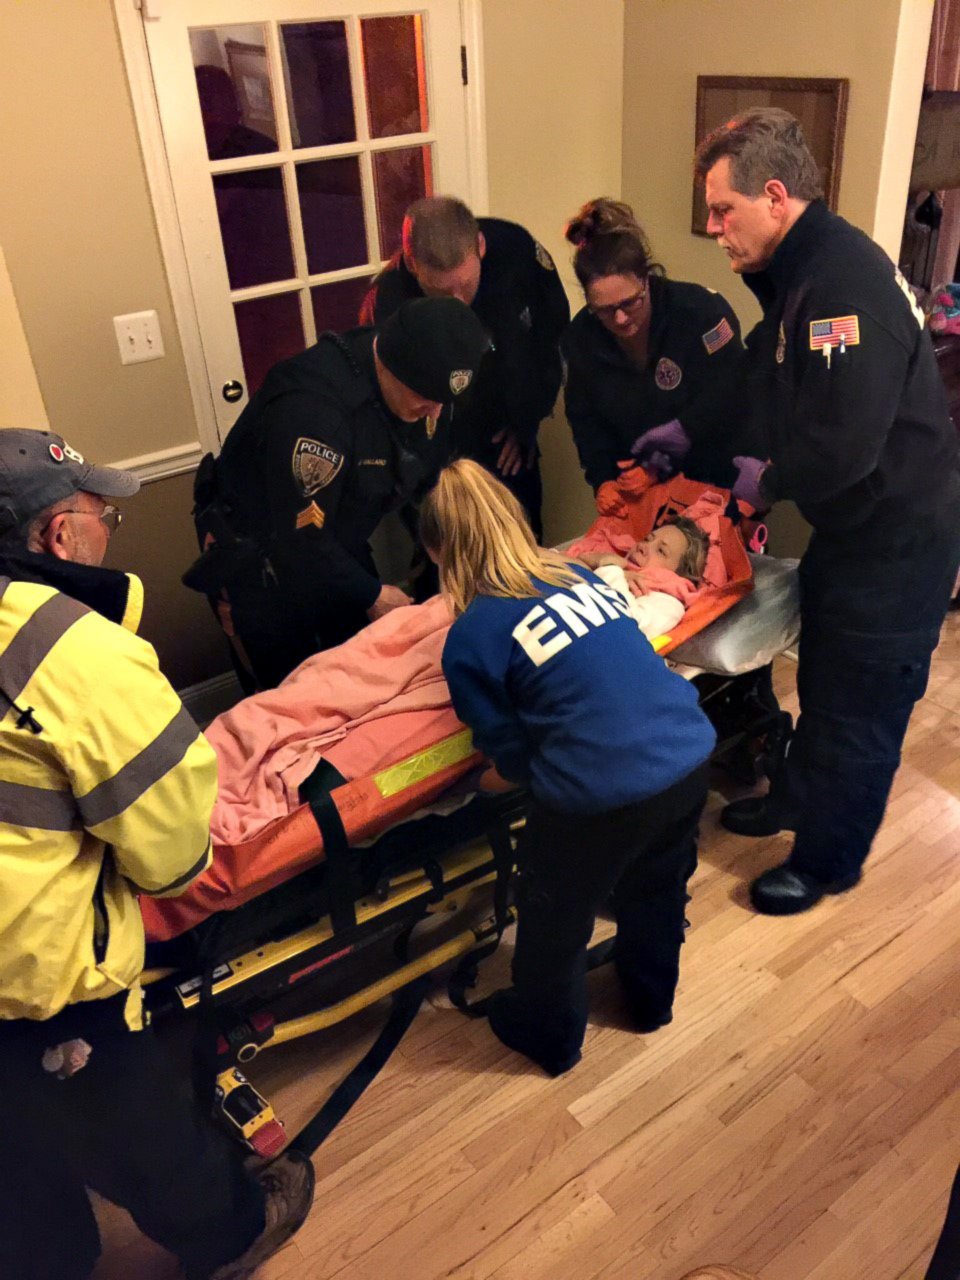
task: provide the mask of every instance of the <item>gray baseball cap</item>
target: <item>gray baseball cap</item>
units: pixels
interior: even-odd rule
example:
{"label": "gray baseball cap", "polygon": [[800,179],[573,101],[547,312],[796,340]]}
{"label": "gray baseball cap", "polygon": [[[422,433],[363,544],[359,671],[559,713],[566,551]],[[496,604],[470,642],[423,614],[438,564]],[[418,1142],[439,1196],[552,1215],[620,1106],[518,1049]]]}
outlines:
{"label": "gray baseball cap", "polygon": [[36,515],[50,506],[82,490],[107,498],[131,497],[140,487],[140,479],[131,472],[90,464],[59,435],[46,431],[27,429],[0,429],[0,537],[26,526]]}

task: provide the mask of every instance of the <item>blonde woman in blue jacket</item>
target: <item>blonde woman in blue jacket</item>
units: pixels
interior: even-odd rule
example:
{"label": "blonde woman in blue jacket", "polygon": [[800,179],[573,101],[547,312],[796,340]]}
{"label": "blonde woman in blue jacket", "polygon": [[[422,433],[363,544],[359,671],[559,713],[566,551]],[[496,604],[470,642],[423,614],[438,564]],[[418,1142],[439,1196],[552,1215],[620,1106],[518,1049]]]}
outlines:
{"label": "blonde woman in blue jacket", "polygon": [[517,850],[519,924],[511,989],[496,993],[488,1007],[492,1029],[504,1043],[534,1060],[553,1076],[578,1063],[587,1022],[586,955],[598,908],[613,894],[617,921],[614,961],[637,1031],[650,1032],[670,1021],[683,938],[686,883],[696,864],[697,826],[706,795],[706,764],[716,738],[688,683],[670,672],[631,619],[627,602],[587,568],[537,546],[517,501],[503,485],[470,460],[448,465],[421,510],[422,542],[439,564],[441,588],[456,615],[442,657],[454,707],[491,763],[482,785],[491,791],[521,785],[531,792],[529,815]]}

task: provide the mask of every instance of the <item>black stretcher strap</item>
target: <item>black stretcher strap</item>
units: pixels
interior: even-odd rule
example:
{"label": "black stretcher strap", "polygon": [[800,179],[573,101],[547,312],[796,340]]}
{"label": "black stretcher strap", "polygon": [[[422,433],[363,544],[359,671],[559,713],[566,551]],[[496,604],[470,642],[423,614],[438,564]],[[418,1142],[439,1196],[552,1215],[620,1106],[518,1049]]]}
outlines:
{"label": "black stretcher strap", "polygon": [[[465,993],[476,985],[480,963],[494,953],[501,939],[499,933],[493,940],[469,953],[457,968],[448,985],[448,995],[455,1007],[470,1017],[479,1018],[486,1016],[491,995],[472,1002],[467,1000]],[[595,945],[587,951],[587,970],[592,971],[610,962],[613,957],[614,939],[610,938]]]}
{"label": "black stretcher strap", "polygon": [[355,862],[339,811],[331,797],[331,790],[346,781],[332,765],[321,759],[315,769],[299,788],[300,798],[309,805],[322,837],[328,874],[329,913],[334,934],[354,929],[357,923],[355,901]]}
{"label": "black stretcher strap", "polygon": [[[510,892],[513,871],[514,851],[508,823],[504,822],[492,826],[488,831],[488,839],[493,852],[496,869],[494,904],[496,931],[494,937],[465,955],[458,964],[448,982],[448,995],[453,1005],[468,1016],[477,1018],[486,1016],[489,997],[470,1002],[467,998],[467,992],[475,987],[478,980],[479,965],[496,951],[509,920]],[[587,969],[593,970],[612,960],[613,938],[593,946],[587,953]]]}
{"label": "black stretcher strap", "polygon": [[318,1112],[293,1139],[288,1148],[311,1156],[345,1117],[389,1059],[418,1013],[430,981],[425,975],[395,992],[391,1014],[374,1044],[336,1088]]}
{"label": "black stretcher strap", "polygon": [[513,871],[514,851],[509,825],[505,820],[491,824],[487,830],[487,838],[493,854],[496,873],[494,892],[494,909],[495,931],[493,938],[467,953],[458,964],[448,982],[448,995],[454,1007],[471,1017],[485,1017],[486,999],[470,1003],[465,993],[475,986],[478,978],[479,965],[496,951],[509,920],[510,891]]}

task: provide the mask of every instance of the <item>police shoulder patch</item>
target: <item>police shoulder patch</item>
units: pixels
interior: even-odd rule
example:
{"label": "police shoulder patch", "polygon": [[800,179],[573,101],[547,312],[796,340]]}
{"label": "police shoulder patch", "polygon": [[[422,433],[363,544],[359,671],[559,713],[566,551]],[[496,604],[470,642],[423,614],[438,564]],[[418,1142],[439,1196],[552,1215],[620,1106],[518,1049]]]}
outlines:
{"label": "police shoulder patch", "polygon": [[310,497],[331,483],[343,466],[344,455],[321,442],[311,438],[299,437],[295,444],[292,459],[292,471],[294,479],[304,497]]}
{"label": "police shoulder patch", "polygon": [[537,262],[544,270],[555,271],[555,264],[553,258],[543,245],[539,241],[535,241],[535,254]]}
{"label": "police shoulder patch", "polygon": [[708,354],[712,355],[721,349],[734,338],[734,331],[727,318],[723,317],[719,323],[707,332],[702,335],[702,340]]}

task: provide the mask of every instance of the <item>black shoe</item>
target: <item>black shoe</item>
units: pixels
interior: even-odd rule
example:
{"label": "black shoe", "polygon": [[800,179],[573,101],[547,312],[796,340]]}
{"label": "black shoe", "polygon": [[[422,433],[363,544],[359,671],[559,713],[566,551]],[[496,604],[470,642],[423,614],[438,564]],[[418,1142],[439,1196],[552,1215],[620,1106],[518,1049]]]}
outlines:
{"label": "black shoe", "polygon": [[833,881],[823,882],[803,872],[797,871],[785,863],[763,873],[753,881],[750,887],[750,898],[755,909],[762,914],[775,915],[792,915],[808,910],[826,895],[842,893],[853,887],[860,879],[860,874]]}
{"label": "black shoe", "polygon": [[536,1035],[520,1018],[519,1002],[515,992],[509,988],[495,993],[488,999],[487,1012],[491,1028],[499,1040],[509,1048],[527,1057],[538,1065],[550,1076],[556,1077],[575,1067],[582,1057],[579,1047],[552,1045]]}
{"label": "black shoe", "polygon": [[640,1034],[651,1034],[671,1023],[673,1018],[672,1007],[654,1007],[644,994],[634,992],[628,979],[618,974],[620,982],[624,1006],[629,1016],[633,1029]]}
{"label": "black shoe", "polygon": [[780,818],[769,802],[767,795],[759,797],[749,797],[728,803],[720,813],[721,826],[737,834],[754,837],[776,835],[784,828]]}
{"label": "black shoe", "polygon": [[651,1034],[670,1024],[673,1019],[672,1011],[668,1011],[664,1014],[650,1014],[631,1010],[631,1015],[634,1028],[639,1034]]}

